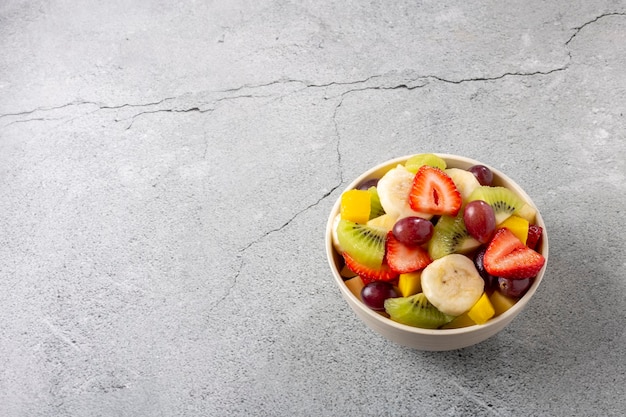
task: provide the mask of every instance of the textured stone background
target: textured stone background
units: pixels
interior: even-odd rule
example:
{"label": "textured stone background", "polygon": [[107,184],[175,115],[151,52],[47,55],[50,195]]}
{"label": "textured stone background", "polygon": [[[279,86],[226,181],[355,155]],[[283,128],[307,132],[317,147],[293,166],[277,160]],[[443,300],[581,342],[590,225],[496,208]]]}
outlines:
{"label": "textured stone background", "polygon": [[[0,7],[0,416],[138,416],[245,415],[622,416],[626,414],[626,260],[623,235],[626,177],[626,1],[431,2],[285,1],[4,1]],[[496,166],[521,184],[541,209],[550,237],[550,260],[545,280],[525,312],[503,332],[481,344],[459,351],[434,353],[413,351],[386,341],[359,322],[335,289],[324,254],[323,231],[330,208],[344,187],[367,168],[389,158],[426,151],[462,154]]]}

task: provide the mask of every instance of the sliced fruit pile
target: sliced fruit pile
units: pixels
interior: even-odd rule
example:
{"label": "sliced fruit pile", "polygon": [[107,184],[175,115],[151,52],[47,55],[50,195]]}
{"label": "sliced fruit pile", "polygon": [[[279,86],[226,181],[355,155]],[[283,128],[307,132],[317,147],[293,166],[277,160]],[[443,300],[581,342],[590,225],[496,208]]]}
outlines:
{"label": "sliced fruit pile", "polygon": [[487,166],[475,165],[467,170],[447,167],[447,162],[435,154],[417,154],[388,171],[380,178],[369,180],[341,196],[340,213],[335,220],[333,239],[335,248],[346,262],[341,272],[347,286],[364,304],[397,322],[424,328],[455,328],[484,323],[512,307],[526,292],[545,263],[545,259],[537,250],[543,230],[535,224],[536,210],[512,191],[504,187],[493,185],[493,174]]}

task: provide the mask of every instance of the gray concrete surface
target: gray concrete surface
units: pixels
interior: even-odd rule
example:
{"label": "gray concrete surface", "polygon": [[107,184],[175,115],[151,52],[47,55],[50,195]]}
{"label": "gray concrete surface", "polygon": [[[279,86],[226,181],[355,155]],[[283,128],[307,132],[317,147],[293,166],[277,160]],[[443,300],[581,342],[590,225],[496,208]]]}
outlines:
{"label": "gray concrete surface", "polygon": [[[0,13],[0,416],[29,416],[626,416],[626,256],[624,252],[626,123],[626,1],[425,2],[289,1],[2,1]],[[330,208],[342,190],[358,173],[385,159],[425,151],[463,154],[499,167],[525,187],[544,215],[550,236],[551,256],[545,281],[527,309],[502,333],[479,345],[459,351],[435,353],[413,351],[384,340],[359,322],[333,285],[323,248],[323,230]]]}

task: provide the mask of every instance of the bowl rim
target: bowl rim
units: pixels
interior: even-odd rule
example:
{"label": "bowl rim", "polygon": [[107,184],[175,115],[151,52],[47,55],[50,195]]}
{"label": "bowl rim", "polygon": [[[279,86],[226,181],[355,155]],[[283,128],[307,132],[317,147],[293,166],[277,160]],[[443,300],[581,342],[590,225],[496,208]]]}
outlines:
{"label": "bowl rim", "polygon": [[[521,197],[536,210],[536,224],[542,227],[541,249],[540,253],[545,257],[545,263],[525,295],[517,301],[513,307],[484,324],[480,324],[454,329],[426,329],[407,325],[393,321],[369,308],[347,288],[335,263],[335,257],[340,255],[335,251],[332,238],[332,230],[334,226],[335,219],[339,212],[341,196],[344,192],[354,188],[361,183],[404,162],[415,154],[405,155],[384,161],[365,171],[351,182],[341,191],[332,208],[328,219],[325,231],[325,243],[328,262],[336,282],[343,296],[353,301],[350,305],[354,308],[358,305],[359,311],[384,326],[390,326],[402,331],[419,335],[441,336],[446,335],[460,335],[495,326],[503,322],[509,322],[522,311],[533,296],[543,279],[548,263],[549,248],[547,232],[544,221],[538,208],[525,191],[515,181],[499,170],[486,163],[467,157],[453,154],[432,152],[452,165],[459,162],[470,166],[479,164],[487,166],[493,173],[498,183],[503,182]],[[454,168],[454,165],[447,168]]]}

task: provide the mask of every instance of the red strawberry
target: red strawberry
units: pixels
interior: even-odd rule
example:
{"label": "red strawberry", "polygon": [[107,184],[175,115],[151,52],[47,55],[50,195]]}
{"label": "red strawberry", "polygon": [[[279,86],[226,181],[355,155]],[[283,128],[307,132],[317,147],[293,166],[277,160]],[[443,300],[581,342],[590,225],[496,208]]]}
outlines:
{"label": "red strawberry", "polygon": [[389,232],[386,241],[386,260],[391,270],[399,274],[411,272],[425,268],[432,261],[427,251],[419,246],[408,246],[399,241],[393,234],[392,232]]}
{"label": "red strawberry", "polygon": [[456,216],[461,208],[462,198],[452,179],[442,170],[438,168],[425,165],[419,169],[414,178],[411,191],[409,197],[409,202],[410,206],[414,211],[423,212],[435,215],[445,215]]}
{"label": "red strawberry", "polygon": [[541,237],[543,229],[540,226],[536,225],[530,225],[529,227],[527,240],[526,244],[529,248],[534,249],[535,249]]}
{"label": "red strawberry", "polygon": [[373,281],[392,281],[397,278],[398,274],[390,269],[388,265],[383,263],[380,268],[374,269],[358,263],[344,251],[343,256],[347,267],[362,278],[365,283]]}
{"label": "red strawberry", "polygon": [[489,274],[500,277],[514,279],[521,279],[535,277],[544,264],[545,259],[541,254],[523,244],[508,228],[502,228],[497,230],[494,236],[488,246],[483,258],[484,268]]}

